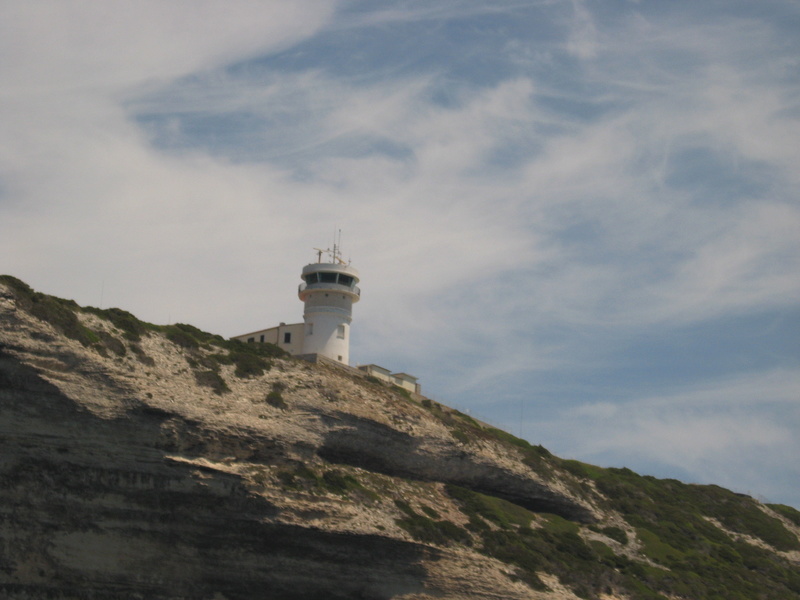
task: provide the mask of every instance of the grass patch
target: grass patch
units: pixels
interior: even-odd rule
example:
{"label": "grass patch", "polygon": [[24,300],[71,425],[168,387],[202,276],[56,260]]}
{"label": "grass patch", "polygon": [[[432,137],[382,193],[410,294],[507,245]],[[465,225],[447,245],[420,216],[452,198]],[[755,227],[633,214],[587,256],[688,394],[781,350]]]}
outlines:
{"label": "grass patch", "polygon": [[637,528],[637,537],[642,542],[644,554],[648,557],[657,562],[665,565],[669,565],[683,558],[683,553],[664,542],[655,533],[643,528]]}
{"label": "grass patch", "polygon": [[395,504],[405,516],[395,520],[396,524],[407,532],[417,541],[443,546],[455,544],[471,545],[472,538],[468,531],[447,520],[434,518],[416,513],[407,502],[400,500],[395,500]]}
{"label": "grass patch", "polygon": [[94,314],[109,321],[118,329],[123,332],[123,337],[130,341],[137,342],[151,330],[155,329],[155,326],[149,324],[141,321],[128,312],[118,308],[100,309],[92,307],[85,307],[83,311]]}
{"label": "grass patch", "polygon": [[450,432],[453,437],[459,442],[463,444],[469,444],[473,438],[464,431],[460,429],[451,429]]}
{"label": "grass patch", "polygon": [[458,503],[474,528],[481,529],[479,518],[492,523],[501,528],[510,529],[514,526],[529,526],[533,517],[532,513],[517,505],[499,498],[489,496],[452,484],[447,484],[445,489],[448,495]]}
{"label": "grass patch", "polygon": [[319,474],[314,470],[303,464],[296,464],[294,468],[281,470],[277,474],[278,480],[287,488],[317,494],[331,493],[342,496],[354,495],[363,500],[372,502],[380,499],[379,495],[366,487],[354,476],[337,469],[331,469]]}
{"label": "grass patch", "polygon": [[790,506],[779,504],[767,504],[768,507],[782,516],[786,518],[800,528],[800,512],[794,508]]}
{"label": "grass patch", "polygon": [[629,540],[627,534],[624,529],[614,526],[608,526],[601,529],[599,531],[611,539],[616,541],[623,545],[627,545]]}
{"label": "grass patch", "polygon": [[97,333],[83,325],[78,318],[77,314],[80,308],[75,302],[36,292],[26,284],[18,279],[8,275],[4,275],[0,277],[0,282],[6,284],[13,292],[17,307],[38,319],[48,323],[65,336],[79,342],[84,346],[88,347],[99,344],[100,338]]}

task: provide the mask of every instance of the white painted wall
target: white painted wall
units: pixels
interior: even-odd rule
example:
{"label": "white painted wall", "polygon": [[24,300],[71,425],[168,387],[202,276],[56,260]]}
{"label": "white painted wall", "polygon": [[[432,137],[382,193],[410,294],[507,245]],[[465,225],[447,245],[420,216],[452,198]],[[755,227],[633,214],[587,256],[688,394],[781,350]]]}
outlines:
{"label": "white painted wall", "polygon": [[350,319],[341,314],[316,310],[304,313],[304,318],[306,330],[303,342],[303,354],[320,354],[344,364],[349,364]]}
{"label": "white painted wall", "polygon": [[[303,354],[303,341],[305,330],[305,323],[295,323],[293,324],[282,324],[278,326],[249,333],[231,338],[236,339],[246,343],[271,343],[276,345],[293,355]],[[286,341],[286,334],[289,333],[289,342]]]}

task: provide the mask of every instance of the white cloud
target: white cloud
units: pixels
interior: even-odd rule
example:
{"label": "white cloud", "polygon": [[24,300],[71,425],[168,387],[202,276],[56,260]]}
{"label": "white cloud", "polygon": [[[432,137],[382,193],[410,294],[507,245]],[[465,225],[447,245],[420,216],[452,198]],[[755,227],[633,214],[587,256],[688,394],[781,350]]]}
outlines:
{"label": "white cloud", "polygon": [[247,0],[232,0],[223,4],[207,0],[162,2],[155,0],[113,0],[102,4],[72,1],[4,2],[1,9],[2,35],[0,39],[0,55],[8,57],[0,73],[7,92],[39,94],[89,88],[96,92],[119,91],[119,87],[160,79],[165,80],[200,70],[221,66],[230,61],[249,56],[259,51],[283,47],[313,33],[331,17],[334,3],[324,0],[304,0],[290,4]]}
{"label": "white cloud", "polygon": [[[761,492],[790,496],[791,483],[800,472],[796,465],[787,465],[785,459],[800,451],[795,431],[800,415],[800,376],[796,371],[778,369],[708,381],[658,397],[636,397],[623,401],[596,401],[566,410],[555,419],[535,426],[538,430],[567,432],[555,444],[567,455],[608,465],[627,465],[639,461],[658,466],[661,476],[670,471],[685,471],[694,481],[720,484],[740,491],[759,489],[759,483],[766,473],[785,480],[787,486],[774,485],[768,491],[761,485]],[[797,501],[796,489],[792,498]]]}
{"label": "white cloud", "polygon": [[[119,305],[150,321],[182,320],[227,335],[301,317],[301,306],[294,293],[302,264],[341,227],[346,251],[363,274],[363,300],[355,309],[360,346],[352,353],[367,362],[380,355],[403,369],[417,365],[467,398],[491,388],[491,382],[519,381],[496,404],[527,396],[545,372],[577,378],[612,361],[625,361],[620,340],[797,306],[800,214],[795,195],[800,135],[796,54],[771,20],[723,16],[708,24],[690,7],[654,16],[644,4],[602,14],[590,3],[555,4],[399,3],[379,9],[311,0],[298,3],[211,2],[4,3],[0,9],[0,255],[7,271],[46,291],[92,304]],[[750,452],[769,452],[771,439],[790,449],[785,432],[798,419],[782,391],[760,392],[770,377],[750,374],[732,385],[714,374],[691,379],[689,392],[661,392],[627,404],[612,392],[555,424],[565,435],[574,430],[590,439],[590,420],[607,427],[607,445],[575,445],[575,452],[620,457],[647,443],[652,459],[684,464],[701,474],[702,459],[722,469],[739,439]],[[412,64],[394,59],[381,40],[431,22],[419,35],[420,53]],[[342,67],[356,54],[373,56],[376,66],[356,75]],[[753,418],[747,398],[768,398],[769,415]],[[491,12],[490,26],[468,20]],[[621,433],[610,427],[616,419],[626,424]],[[743,399],[733,412],[729,397]]]}
{"label": "white cloud", "polygon": [[598,33],[593,20],[591,13],[587,8],[582,0],[572,0],[573,16],[569,35],[566,46],[567,50],[572,54],[581,59],[590,59],[596,57],[598,50]]}

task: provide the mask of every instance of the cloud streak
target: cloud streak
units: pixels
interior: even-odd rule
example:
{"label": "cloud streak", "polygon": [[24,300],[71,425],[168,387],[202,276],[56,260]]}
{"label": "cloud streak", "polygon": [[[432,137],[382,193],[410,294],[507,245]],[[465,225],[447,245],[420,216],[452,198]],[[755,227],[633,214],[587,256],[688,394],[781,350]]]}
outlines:
{"label": "cloud streak", "polygon": [[[354,357],[415,373],[436,397],[506,420],[532,399],[549,432],[526,420],[522,433],[589,459],[623,461],[649,439],[646,468],[682,469],[686,477],[703,479],[734,472],[736,438],[764,465],[793,449],[784,432],[800,424],[790,390],[798,365],[797,333],[800,259],[798,181],[800,115],[796,36],[785,35],[797,6],[775,0],[756,15],[744,2],[718,7],[713,17],[696,4],[600,6],[584,2],[391,4],[384,7],[312,0],[296,3],[115,3],[107,4],[6,2],[0,10],[0,252],[5,268],[39,289],[89,304],[114,303],[152,321],[182,320],[228,336],[301,316],[295,293],[300,266],[341,227],[346,250],[362,273],[364,297],[356,307]],[[764,480],[764,489],[800,503],[800,490]],[[603,439],[587,435],[593,418],[603,425]],[[761,393],[777,377],[784,387]],[[737,398],[735,411],[718,394]]]}

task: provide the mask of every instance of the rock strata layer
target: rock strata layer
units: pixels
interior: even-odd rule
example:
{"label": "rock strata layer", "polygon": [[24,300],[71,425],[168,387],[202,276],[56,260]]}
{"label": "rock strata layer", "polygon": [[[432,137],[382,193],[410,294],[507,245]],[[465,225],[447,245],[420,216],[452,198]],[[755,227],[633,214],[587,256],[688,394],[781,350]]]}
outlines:
{"label": "rock strata layer", "polygon": [[800,513],[791,507],[765,504],[718,487],[692,485],[566,460],[424,397],[382,384],[355,370],[291,358],[273,347],[236,343],[186,325],[151,326],[116,308],[102,311],[37,293],[15,278],[0,275],[0,598],[13,600],[76,599],[234,600],[315,599],[616,600],[698,598],[800,600]]}
{"label": "rock strata layer", "polygon": [[[100,347],[87,347],[17,307],[13,291],[0,286],[0,395],[2,550],[0,590],[8,598],[225,598],[229,599],[284,598],[530,598],[533,591],[513,576],[513,568],[469,550],[419,543],[396,523],[402,515],[394,501],[429,493],[428,504],[464,520],[442,490],[445,483],[459,484],[582,521],[593,519],[591,507],[548,483],[521,463],[514,449],[488,439],[465,445],[453,438],[451,430],[416,401],[384,386],[366,382],[346,371],[287,358],[275,360],[271,369],[260,377],[238,378],[228,366],[220,371],[231,391],[220,395],[200,384],[191,365],[214,350],[183,348],[154,331],[137,342],[138,352],[113,353]],[[319,473],[330,473],[333,466],[360,484],[349,494],[308,485]],[[114,340],[124,340],[123,333],[98,316],[84,313],[82,323]],[[264,401],[273,389],[281,389],[286,406],[275,408]]]}

